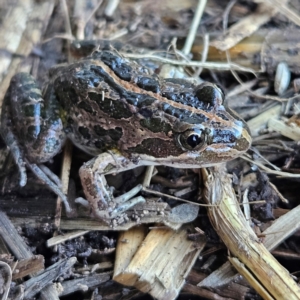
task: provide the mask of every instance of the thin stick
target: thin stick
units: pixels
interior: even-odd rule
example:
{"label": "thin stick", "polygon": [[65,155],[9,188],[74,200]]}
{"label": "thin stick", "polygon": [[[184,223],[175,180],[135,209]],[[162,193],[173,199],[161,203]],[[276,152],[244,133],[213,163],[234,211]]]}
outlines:
{"label": "thin stick", "polygon": [[255,75],[256,73],[254,69],[244,67],[234,63],[228,63],[212,62],[192,61],[186,62],[188,61],[180,61],[166,58],[151,54],[143,54],[129,53],[121,52],[121,54],[125,57],[136,59],[150,59],[155,61],[159,61],[167,64],[171,64],[179,66],[192,67],[202,67],[206,69],[211,69],[224,71],[225,70],[236,70],[245,72],[249,72]]}
{"label": "thin stick", "polygon": [[206,0],[198,0],[198,4],[196,9],[194,17],[191,24],[190,30],[186,39],[185,44],[182,50],[182,52],[186,55],[188,55],[190,52],[199,26],[203,12],[207,2]]}
{"label": "thin stick", "polygon": [[[206,62],[209,50],[209,34],[207,33],[205,33],[203,37],[203,48],[202,53],[201,62],[204,63]],[[193,77],[197,78],[201,76],[200,75],[203,69],[203,67],[199,67],[195,72],[193,76]]]}

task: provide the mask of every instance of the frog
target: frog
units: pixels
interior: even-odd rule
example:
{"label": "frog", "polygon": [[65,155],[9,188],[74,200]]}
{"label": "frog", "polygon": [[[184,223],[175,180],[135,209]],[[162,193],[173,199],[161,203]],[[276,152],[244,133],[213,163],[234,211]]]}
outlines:
{"label": "frog", "polygon": [[79,174],[88,205],[93,216],[107,223],[119,218],[137,205],[145,202],[144,196],[136,196],[143,187],[139,186],[130,192],[115,198],[104,176],[125,171],[141,166],[156,166],[161,165],[178,168],[197,168],[208,167],[229,161],[244,154],[251,145],[251,134],[245,121],[236,113],[226,105],[224,92],[218,85],[210,82],[194,83],[186,79],[162,78],[152,70],[130,59],[113,50],[96,50],[91,55],[69,64],[63,64],[52,67],[49,72],[49,80],[41,91],[33,76],[24,72],[14,75],[4,98],[1,117],[1,135],[11,152],[20,174],[20,185],[25,186],[27,179],[26,170],[29,169],[63,200],[67,211],[71,210],[66,196],[62,191],[59,180],[44,164],[49,161],[61,151],[67,139],[79,148],[93,157],[81,166]]}

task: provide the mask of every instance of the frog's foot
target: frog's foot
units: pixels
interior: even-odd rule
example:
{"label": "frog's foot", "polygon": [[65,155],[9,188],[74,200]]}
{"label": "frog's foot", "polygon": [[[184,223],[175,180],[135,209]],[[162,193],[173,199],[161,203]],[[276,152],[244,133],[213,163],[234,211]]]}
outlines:
{"label": "frog's foot", "polygon": [[31,163],[30,162],[26,160],[26,165],[36,176],[39,179],[51,190],[58,196],[60,197],[65,206],[66,212],[69,213],[72,211],[68,202],[66,195],[62,192],[60,179],[49,169],[46,166],[42,165],[38,165]]}
{"label": "frog's foot", "polygon": [[141,196],[133,197],[142,190],[142,185],[138,185],[126,193],[120,196],[115,198],[110,193],[110,203],[114,203],[114,207],[109,207],[101,209],[98,207],[98,203],[96,202],[91,203],[91,201],[88,201],[81,197],[77,198],[75,202],[84,206],[88,208],[92,208],[92,213],[93,211],[94,216],[108,223],[109,223],[113,220],[118,219],[122,219],[122,224],[127,217],[124,214],[125,212],[133,208],[137,204],[145,203],[146,201],[144,197]]}
{"label": "frog's foot", "polygon": [[132,209],[136,204],[145,202],[144,197],[135,197],[138,192],[143,188],[139,185],[122,196],[115,198],[106,182],[105,175],[108,174],[120,172],[136,167],[136,162],[125,157],[115,151],[109,151],[101,154],[81,166],[79,173],[83,189],[90,208],[94,216],[100,219],[110,223],[112,219],[120,219],[126,215],[125,212]]}

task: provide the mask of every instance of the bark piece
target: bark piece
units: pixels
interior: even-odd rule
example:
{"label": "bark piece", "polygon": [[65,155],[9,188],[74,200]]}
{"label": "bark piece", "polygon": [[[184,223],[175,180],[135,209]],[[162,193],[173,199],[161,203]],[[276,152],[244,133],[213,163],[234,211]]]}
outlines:
{"label": "bark piece", "polygon": [[31,258],[18,261],[13,271],[13,280],[19,279],[31,274],[44,270],[44,256],[40,255],[33,255]]}
{"label": "bark piece", "polygon": [[84,277],[66,281],[62,283],[62,290],[59,296],[64,296],[72,293],[78,291],[86,291],[90,289],[95,288],[102,284],[102,283],[108,281],[112,275],[108,273],[103,273],[101,274],[94,274]]}
{"label": "bark piece", "polygon": [[61,275],[68,271],[77,261],[76,257],[70,257],[72,258],[62,260],[49,267],[37,276],[33,277],[22,284],[24,287],[24,299],[31,299],[45,287],[49,285],[50,283]]}
{"label": "bark piece", "polygon": [[7,245],[17,259],[22,259],[31,258],[33,254],[28,246],[24,241],[17,231],[14,226],[9,219],[6,214],[1,211],[0,212],[0,234]]}

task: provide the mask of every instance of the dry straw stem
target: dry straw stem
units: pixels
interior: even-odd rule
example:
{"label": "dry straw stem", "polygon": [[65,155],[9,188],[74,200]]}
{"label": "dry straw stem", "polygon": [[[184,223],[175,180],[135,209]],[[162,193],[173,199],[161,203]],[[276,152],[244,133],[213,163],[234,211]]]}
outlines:
{"label": "dry straw stem", "polygon": [[219,207],[212,207],[208,208],[208,214],[212,224],[233,257],[237,258],[245,267],[248,273],[252,275],[251,277],[259,283],[251,284],[261,296],[266,298],[265,290],[270,296],[276,299],[285,299],[288,294],[290,299],[300,299],[300,288],[292,278],[285,268],[282,267],[278,262],[270,253],[256,236],[244,217],[231,186],[231,180],[222,167],[215,167],[208,172],[207,169],[202,169],[203,176],[205,180],[205,199],[207,203],[215,205],[218,203]]}
{"label": "dry straw stem", "polygon": [[211,43],[211,45],[215,47],[220,50],[224,51],[229,49],[233,47],[244,38],[249,36],[252,34],[273,17],[278,11],[277,7],[271,7],[270,4],[261,3],[258,6],[256,11],[248,16],[243,18],[238,22],[231,26],[227,31],[224,36],[223,36]]}

